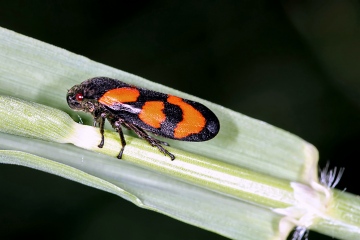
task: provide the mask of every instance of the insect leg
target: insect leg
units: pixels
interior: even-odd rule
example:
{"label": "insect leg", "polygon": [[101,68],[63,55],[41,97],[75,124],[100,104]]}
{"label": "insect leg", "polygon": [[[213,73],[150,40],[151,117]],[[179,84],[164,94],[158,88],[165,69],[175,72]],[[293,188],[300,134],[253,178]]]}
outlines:
{"label": "insect leg", "polygon": [[126,128],[128,130],[132,130],[129,126],[124,123],[122,123],[122,126]]}
{"label": "insect leg", "polygon": [[102,148],[104,145],[104,129],[105,117],[107,117],[103,114],[101,114],[101,116],[95,120],[94,118],[94,124],[96,127],[96,123],[99,123],[99,125],[101,136],[101,141],[99,145],[97,146],[100,148]]}
{"label": "insect leg", "polygon": [[124,125],[124,120],[120,119],[119,119],[116,121],[115,121],[112,119],[110,119],[110,121],[115,130],[119,133],[119,135],[121,143],[121,148],[119,153],[117,157],[119,159],[123,158],[122,157],[123,152],[126,145],[126,141],[124,137],[123,131],[122,130],[121,125]]}
{"label": "insect leg", "polygon": [[158,148],[160,152],[161,152],[165,155],[168,155],[173,161],[175,158],[175,156],[165,149],[162,145],[162,144],[168,146],[169,146],[169,144],[154,138],[140,128],[132,124],[127,124],[129,128],[130,128],[141,138],[146,140],[151,146],[156,147]]}
{"label": "insect leg", "polygon": [[121,143],[122,146],[120,151],[117,157],[119,159],[123,158],[122,157],[122,156],[126,143],[123,133],[121,126],[120,125],[117,129],[118,132],[120,137]]}

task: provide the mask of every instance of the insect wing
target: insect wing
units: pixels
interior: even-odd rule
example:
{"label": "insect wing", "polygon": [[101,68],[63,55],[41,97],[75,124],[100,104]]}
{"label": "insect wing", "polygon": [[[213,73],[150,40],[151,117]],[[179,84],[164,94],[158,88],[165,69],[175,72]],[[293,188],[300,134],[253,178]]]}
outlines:
{"label": "insect wing", "polygon": [[214,137],[219,132],[219,122],[215,115],[206,107],[199,103],[174,96],[161,93],[145,89],[125,87],[110,90],[103,95],[99,100],[100,103],[105,105],[111,112],[126,121],[154,134],[174,139],[186,141],[205,141]]}

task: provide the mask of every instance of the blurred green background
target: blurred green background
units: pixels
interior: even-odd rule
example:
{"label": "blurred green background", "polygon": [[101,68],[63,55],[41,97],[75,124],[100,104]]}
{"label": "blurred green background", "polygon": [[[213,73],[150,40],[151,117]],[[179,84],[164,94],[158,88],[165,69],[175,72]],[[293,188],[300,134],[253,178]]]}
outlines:
{"label": "blurred green background", "polygon": [[[0,26],[74,52],[94,60],[211,101],[247,115],[264,121],[293,133],[315,145],[320,153],[320,166],[324,167],[328,160],[331,166],[345,167],[345,173],[338,187],[359,195],[357,162],[360,158],[360,65],[360,6],[358,1],[344,0],[283,1],[251,0],[224,1],[119,1],[115,4],[111,1],[43,1],[37,0],[29,1],[0,1]],[[0,165],[0,239],[32,238],[75,239],[119,239],[120,232],[125,239],[224,239],[220,236],[177,221],[165,216],[139,208],[115,196],[48,174],[20,167]],[[310,239],[332,239],[310,232]]]}

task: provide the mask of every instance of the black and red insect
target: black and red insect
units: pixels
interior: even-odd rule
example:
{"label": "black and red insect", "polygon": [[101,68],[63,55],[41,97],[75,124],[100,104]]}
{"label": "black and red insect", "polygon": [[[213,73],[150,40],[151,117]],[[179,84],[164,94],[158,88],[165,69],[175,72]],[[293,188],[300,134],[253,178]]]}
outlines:
{"label": "black and red insect", "polygon": [[113,127],[119,134],[121,142],[121,149],[118,155],[119,160],[122,156],[126,143],[121,126],[134,131],[137,135],[159,149],[163,154],[168,155],[173,161],[176,157],[165,149],[162,145],[169,146],[167,143],[156,139],[147,133],[150,133],[172,139],[197,142],[209,140],[216,136],[219,131],[220,127],[219,121],[213,112],[200,103],[174,96],[142,88],[127,84],[121,81],[105,77],[96,77],[87,80],[78,85],[73,86],[68,92],[66,98],[69,106],[74,110],[79,111],[90,112],[94,118],[94,126],[99,125],[100,131],[102,138],[98,147],[102,148],[104,144],[104,124],[106,119],[110,122]]}

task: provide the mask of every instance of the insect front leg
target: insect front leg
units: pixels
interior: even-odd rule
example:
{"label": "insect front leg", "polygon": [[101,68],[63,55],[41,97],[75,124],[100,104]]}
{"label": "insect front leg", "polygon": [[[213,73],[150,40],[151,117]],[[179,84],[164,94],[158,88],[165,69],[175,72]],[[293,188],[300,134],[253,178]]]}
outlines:
{"label": "insect front leg", "polygon": [[104,145],[104,128],[106,115],[107,114],[103,113],[99,116],[100,117],[94,118],[94,125],[95,127],[98,122],[99,124],[99,125],[101,136],[101,141],[99,145],[97,146],[100,148],[102,148]]}
{"label": "insect front leg", "polygon": [[165,142],[159,140],[151,136],[146,132],[140,128],[132,124],[127,124],[129,128],[130,128],[141,138],[146,140],[151,146],[156,147],[158,148],[160,152],[161,152],[165,155],[168,155],[173,161],[175,158],[175,156],[165,149],[162,145],[170,146],[169,145],[169,144]]}

